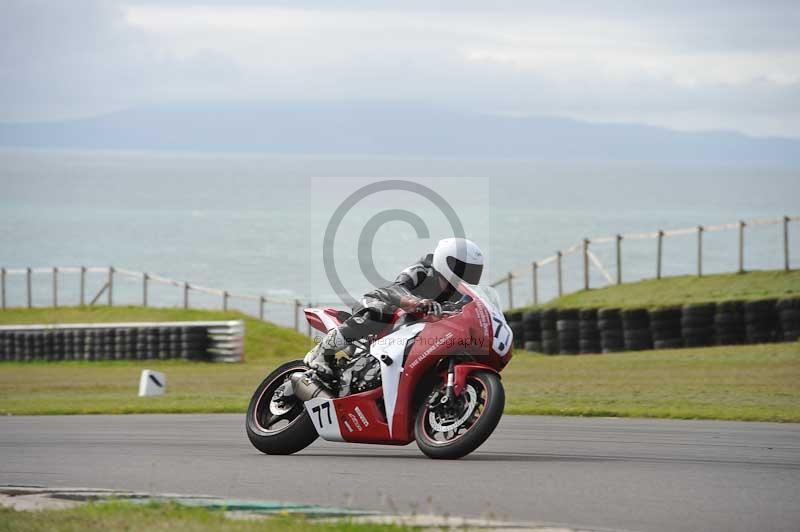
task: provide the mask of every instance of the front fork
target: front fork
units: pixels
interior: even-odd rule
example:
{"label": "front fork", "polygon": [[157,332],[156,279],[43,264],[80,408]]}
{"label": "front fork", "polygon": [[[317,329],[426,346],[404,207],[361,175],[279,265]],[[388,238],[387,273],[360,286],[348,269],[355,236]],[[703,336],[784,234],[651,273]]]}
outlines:
{"label": "front fork", "polygon": [[429,406],[433,409],[448,404],[452,404],[452,401],[462,393],[466,385],[467,378],[470,373],[477,371],[489,371],[497,374],[496,370],[486,365],[474,362],[463,361],[457,365],[454,357],[449,359],[448,367],[446,374],[439,373],[439,375],[445,378],[446,385],[444,392],[435,391],[429,400]]}
{"label": "front fork", "polygon": [[447,404],[452,401],[455,395],[454,386],[455,388],[455,358],[451,357],[449,360],[448,365],[446,385],[445,395],[440,400],[441,404]]}
{"label": "front fork", "polygon": [[445,378],[445,388],[444,392],[435,390],[429,398],[429,406],[432,410],[452,404],[453,401],[456,395],[455,386],[456,377],[455,374],[455,358],[453,357],[448,360],[448,366]]}

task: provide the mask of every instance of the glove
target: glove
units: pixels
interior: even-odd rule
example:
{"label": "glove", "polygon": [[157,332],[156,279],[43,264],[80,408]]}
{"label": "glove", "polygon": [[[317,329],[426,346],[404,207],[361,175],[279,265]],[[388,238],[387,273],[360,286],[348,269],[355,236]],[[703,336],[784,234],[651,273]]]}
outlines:
{"label": "glove", "polygon": [[441,317],[443,313],[442,305],[438,302],[434,300],[430,299],[423,299],[418,302],[416,309],[416,312],[427,315],[433,315],[437,317]]}

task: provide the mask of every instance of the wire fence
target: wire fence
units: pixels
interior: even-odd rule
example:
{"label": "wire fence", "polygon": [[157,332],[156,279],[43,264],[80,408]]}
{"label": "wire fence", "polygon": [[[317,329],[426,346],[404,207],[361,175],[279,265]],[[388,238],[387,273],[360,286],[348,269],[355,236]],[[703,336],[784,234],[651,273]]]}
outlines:
{"label": "wire fence", "polygon": [[[528,266],[512,271],[491,285],[500,288],[507,308],[514,308],[516,302],[537,304],[566,293],[653,277],[659,279],[666,275],[665,266],[668,256],[667,242],[681,238],[694,240],[690,251],[685,245],[680,254],[693,253],[693,271],[680,271],[701,276],[707,273],[705,255],[709,246],[708,234],[731,232],[737,236],[735,240],[716,246],[715,253],[727,258],[721,270],[744,272],[749,265],[746,250],[755,244],[756,228],[776,225],[782,228],[776,242],[763,242],[779,250],[780,264],[768,265],[772,269],[792,270],[790,258],[790,223],[800,221],[800,216],[785,216],[773,219],[759,219],[718,225],[625,234],[583,240],[544,259],[531,262]],[[304,306],[341,305],[333,302],[312,302],[290,297],[283,298],[261,295],[241,294],[168,278],[150,272],[140,272],[112,266],[0,268],[0,307],[4,310],[12,306],[41,307],[56,307],[67,304],[112,306],[118,304],[228,310],[236,309],[259,319],[294,328],[297,332],[313,333],[302,317]],[[650,240],[655,240],[655,246],[645,250],[625,250]],[[11,278],[23,279],[22,283],[11,283]],[[641,274],[650,267],[653,275]],[[735,248],[735,257],[731,260],[731,247]],[[125,290],[118,290],[124,282]]]}
{"label": "wire fence", "polygon": [[[311,335],[310,327],[301,320],[302,308],[321,304],[294,298],[276,298],[271,296],[242,294],[172,279],[152,273],[135,271],[112,266],[104,267],[74,267],[0,268],[0,308],[4,310],[12,306],[37,307],[56,307],[72,304],[93,306],[98,305],[139,305],[146,307],[164,306],[162,302],[171,300],[175,303],[175,298],[166,298],[162,292],[154,299],[154,292],[161,287],[171,288],[174,296],[178,296],[177,304],[167,305],[187,309],[215,309],[226,311],[235,309],[262,320],[280,324]],[[138,300],[131,300],[132,291],[130,285],[122,292],[119,284],[132,282],[140,284],[140,294]],[[11,283],[11,278],[23,279],[22,283]],[[121,292],[123,301],[116,300]]]}
{"label": "wire fence", "polygon": [[[790,259],[790,223],[800,221],[800,216],[784,216],[776,219],[757,219],[724,224],[677,229],[624,234],[594,238],[587,238],[542,260],[533,261],[529,265],[510,272],[490,285],[499,288],[507,308],[515,308],[515,303],[527,303],[536,305],[567,293],[653,277],[659,279],[665,276],[665,264],[667,256],[665,246],[668,240],[690,238],[694,240],[693,250],[687,250],[685,244],[682,253],[693,253],[693,271],[685,271],[680,273],[701,276],[707,273],[705,254],[708,248],[707,235],[711,233],[735,232],[737,236],[734,246],[735,259],[716,271],[731,271],[744,272],[748,266],[746,256],[749,239],[756,236],[754,229],[760,226],[779,226],[781,230],[778,240],[780,262],[770,268],[789,271],[792,267]],[[642,252],[641,248],[636,250],[635,258],[636,264],[627,263],[624,251],[628,242],[637,243],[654,239],[655,243],[650,252]],[[647,269],[645,262],[649,262],[653,275],[641,275]],[[626,269],[636,272],[629,278],[623,274]],[[717,255],[725,254],[723,249],[715,250]],[[726,249],[730,255],[731,242]],[[579,274],[579,282],[573,282]],[[734,271],[733,264],[738,265]]]}

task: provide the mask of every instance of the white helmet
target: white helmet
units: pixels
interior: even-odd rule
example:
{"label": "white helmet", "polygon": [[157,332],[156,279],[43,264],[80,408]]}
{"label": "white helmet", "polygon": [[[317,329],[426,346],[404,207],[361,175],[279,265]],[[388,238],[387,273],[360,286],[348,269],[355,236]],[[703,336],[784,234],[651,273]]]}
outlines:
{"label": "white helmet", "polygon": [[461,281],[471,284],[479,284],[483,268],[483,255],[479,247],[472,241],[462,238],[448,238],[440,241],[434,251],[432,263],[433,268],[453,286],[457,287]]}

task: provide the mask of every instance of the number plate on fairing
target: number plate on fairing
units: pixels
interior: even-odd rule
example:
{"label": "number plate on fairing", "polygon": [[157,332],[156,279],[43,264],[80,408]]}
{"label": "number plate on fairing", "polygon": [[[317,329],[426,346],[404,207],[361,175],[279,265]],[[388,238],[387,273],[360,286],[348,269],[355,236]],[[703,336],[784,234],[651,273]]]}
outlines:
{"label": "number plate on fairing", "polygon": [[493,350],[502,357],[508,354],[513,342],[513,332],[506,322],[502,315],[490,310],[491,314],[493,327]]}
{"label": "number plate on fairing", "polygon": [[319,435],[324,439],[330,441],[344,441],[341,432],[333,400],[317,397],[305,402],[304,405],[307,412]]}

